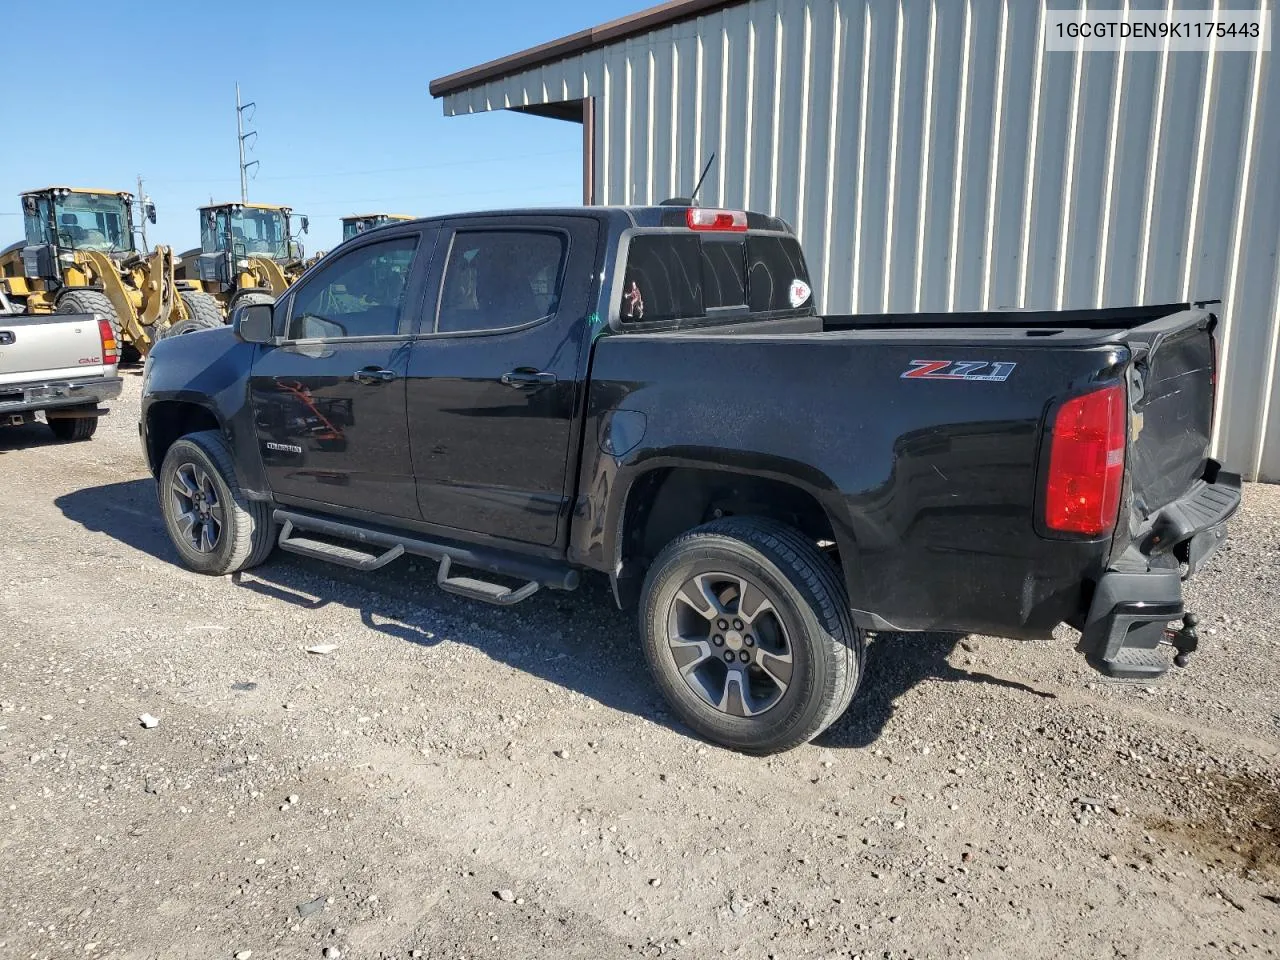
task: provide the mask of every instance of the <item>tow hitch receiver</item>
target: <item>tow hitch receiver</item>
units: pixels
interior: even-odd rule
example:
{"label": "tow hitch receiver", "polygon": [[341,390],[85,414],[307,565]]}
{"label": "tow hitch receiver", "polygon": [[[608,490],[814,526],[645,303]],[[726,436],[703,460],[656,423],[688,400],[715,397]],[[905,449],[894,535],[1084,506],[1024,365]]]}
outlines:
{"label": "tow hitch receiver", "polygon": [[1192,654],[1198,649],[1198,617],[1192,613],[1186,613],[1182,620],[1182,628],[1178,630],[1165,630],[1165,641],[1178,651],[1173,662],[1179,667],[1186,667]]}

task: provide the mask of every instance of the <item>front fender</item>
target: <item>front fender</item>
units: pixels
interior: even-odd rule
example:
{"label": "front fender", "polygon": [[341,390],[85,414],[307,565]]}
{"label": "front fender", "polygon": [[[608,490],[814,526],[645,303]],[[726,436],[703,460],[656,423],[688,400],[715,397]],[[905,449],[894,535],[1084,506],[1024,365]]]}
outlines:
{"label": "front fender", "polygon": [[178,403],[195,406],[211,414],[231,446],[239,482],[246,495],[255,499],[269,499],[270,493],[262,460],[254,439],[253,416],[248,397],[248,381],[258,347],[240,341],[229,327],[177,336],[160,341],[148,357],[143,392],[140,429],[149,460],[152,456],[148,432],[149,414],[157,404]]}

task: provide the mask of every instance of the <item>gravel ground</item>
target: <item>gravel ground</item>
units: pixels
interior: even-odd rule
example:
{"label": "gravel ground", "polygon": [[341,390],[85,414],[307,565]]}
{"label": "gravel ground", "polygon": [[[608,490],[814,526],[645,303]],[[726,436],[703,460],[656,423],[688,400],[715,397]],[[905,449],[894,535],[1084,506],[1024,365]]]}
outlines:
{"label": "gravel ground", "polygon": [[0,957],[612,957],[1269,956],[1280,954],[1280,487],[1251,486],[1227,547],[1189,587],[1190,605],[1202,615],[1204,642],[1192,665],[1151,686],[1108,682],[1082,664],[1067,628],[1049,642],[886,634],[874,640],[865,690],[845,717],[814,745],[761,761],[699,743],[668,714],[644,669],[631,618],[614,610],[605,583],[590,581],[575,595],[545,593],[503,612],[438,592],[432,566],[405,562],[368,576],[280,555],[242,578],[206,579],[179,568],[160,523],[135,433],[139,374],[127,371],[126,393],[91,443],[57,446],[41,424],[0,431]]}

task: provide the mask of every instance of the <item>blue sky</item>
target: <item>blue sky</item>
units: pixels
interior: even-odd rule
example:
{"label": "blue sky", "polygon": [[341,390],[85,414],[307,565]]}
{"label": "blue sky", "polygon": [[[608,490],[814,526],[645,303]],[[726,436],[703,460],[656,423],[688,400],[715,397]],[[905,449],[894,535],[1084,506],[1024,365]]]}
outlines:
{"label": "blue sky", "polygon": [[233,84],[240,82],[244,99],[257,101],[257,178],[249,184],[250,201],[288,204],[311,219],[307,250],[332,248],[339,239],[341,215],[382,209],[418,215],[523,204],[538,205],[581,202],[581,128],[577,125],[507,112],[448,118],[427,90],[431,79],[642,9],[651,0],[465,0],[387,0],[189,4],[116,4],[109,16],[79,0],[57,6],[58,30],[77,23],[92,24],[91,39],[45,39],[55,6],[21,2],[5,13],[9,41],[0,55],[0,79],[21,119],[0,154],[0,249],[21,237],[18,193],[48,183],[133,190],[139,173],[158,209],[159,224],[148,229],[148,239],[184,250],[199,243],[197,206],[239,197]]}

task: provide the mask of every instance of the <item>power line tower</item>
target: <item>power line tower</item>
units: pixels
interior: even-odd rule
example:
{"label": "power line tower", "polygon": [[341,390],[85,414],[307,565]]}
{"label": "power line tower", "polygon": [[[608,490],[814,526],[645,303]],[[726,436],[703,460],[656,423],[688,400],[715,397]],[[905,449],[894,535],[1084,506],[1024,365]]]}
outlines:
{"label": "power line tower", "polygon": [[253,110],[246,120],[251,123],[256,113],[256,102],[242,104],[239,85],[236,83],[236,100],[239,153],[239,166],[242,203],[248,203],[247,193],[248,171],[250,167],[255,168],[260,164],[256,160],[245,163],[245,147],[250,138],[256,143],[257,131],[245,131],[246,111]]}
{"label": "power line tower", "polygon": [[137,177],[137,188],[135,212],[139,213],[137,229],[140,233],[141,251],[144,255],[149,252],[146,230],[147,219],[146,210],[147,199],[143,191],[143,180],[140,173]]}

